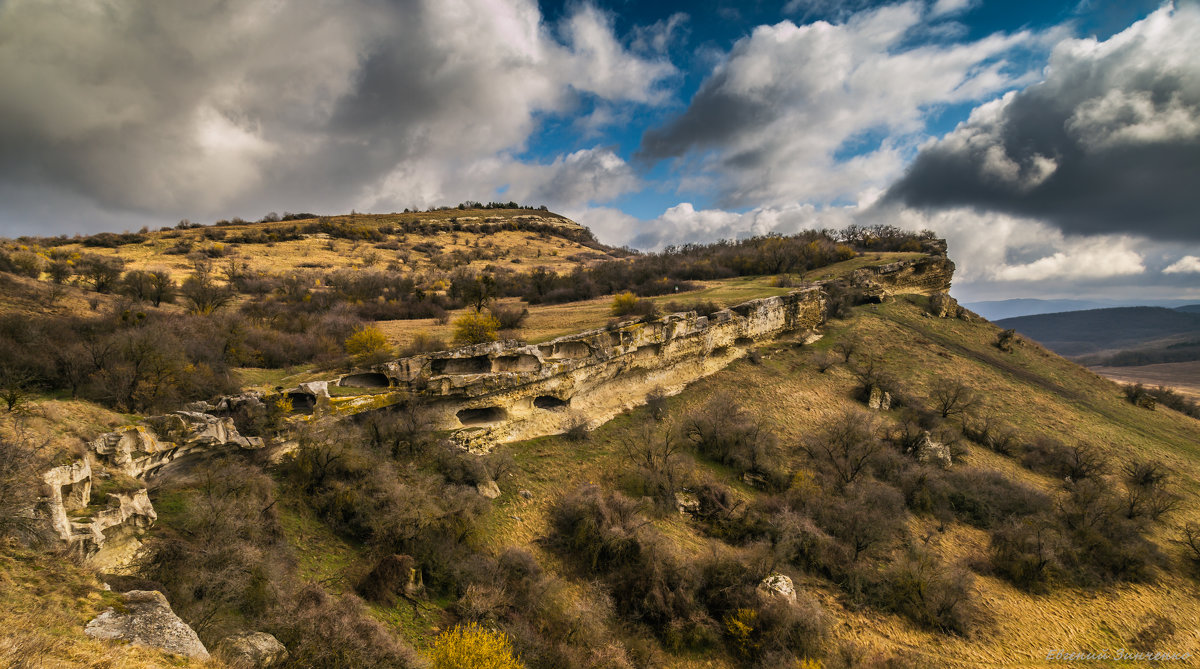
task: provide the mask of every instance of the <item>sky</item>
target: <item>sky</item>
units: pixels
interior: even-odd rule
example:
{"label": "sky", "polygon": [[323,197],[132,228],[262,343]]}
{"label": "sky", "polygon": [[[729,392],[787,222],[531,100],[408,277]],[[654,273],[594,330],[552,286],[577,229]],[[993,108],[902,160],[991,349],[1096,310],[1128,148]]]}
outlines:
{"label": "sky", "polygon": [[377,0],[309,1],[0,0],[0,236],[73,234],[288,212],[390,212],[477,200],[543,204],[588,226],[606,243],[656,251],[668,245],[809,229],[885,223],[945,236],[958,269],[953,293],[963,301],[1014,298],[1200,298],[1200,2],[936,0],[880,3],[857,0],[708,0],[645,2],[630,0]]}

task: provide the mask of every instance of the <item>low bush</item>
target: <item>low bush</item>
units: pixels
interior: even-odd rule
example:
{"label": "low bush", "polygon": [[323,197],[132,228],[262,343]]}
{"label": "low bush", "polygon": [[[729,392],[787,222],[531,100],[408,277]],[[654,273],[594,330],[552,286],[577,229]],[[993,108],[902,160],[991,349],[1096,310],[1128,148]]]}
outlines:
{"label": "low bush", "polygon": [[434,640],[429,653],[430,665],[431,669],[520,669],[524,666],[515,655],[509,637],[502,632],[483,628],[474,623],[459,625],[438,635]]}
{"label": "low bush", "polygon": [[483,343],[497,340],[500,323],[495,317],[478,312],[471,312],[458,317],[454,322],[454,342],[459,345],[467,345]]}
{"label": "low bush", "polygon": [[883,609],[894,611],[923,626],[946,632],[966,634],[973,626],[977,614],[970,598],[974,578],[967,570],[946,565],[924,550],[911,548],[894,561],[868,589],[871,603]]}
{"label": "low bush", "polygon": [[633,292],[625,292],[615,296],[610,307],[610,314],[616,317],[621,317],[635,315],[644,317],[648,317],[657,315],[657,308],[653,302],[638,298]]}
{"label": "low bush", "polygon": [[392,348],[385,333],[376,326],[363,326],[358,329],[344,341],[344,348],[347,354],[353,357],[355,365],[366,366],[380,362],[391,356]]}
{"label": "low bush", "polygon": [[395,667],[400,669],[426,666],[415,651],[399,640],[389,628],[374,619],[360,600],[352,595],[331,595],[315,584],[302,587],[279,608],[264,628],[288,648],[288,666],[310,667],[316,669],[340,669],[346,667]]}
{"label": "low bush", "polygon": [[1078,482],[1090,478],[1095,478],[1105,473],[1109,467],[1107,460],[1095,448],[1085,444],[1068,446],[1057,440],[1049,437],[1041,437],[1026,447],[1022,459],[1022,464],[1031,470],[1061,479]]}
{"label": "low bush", "polygon": [[499,330],[513,330],[521,328],[529,313],[528,309],[518,306],[507,307],[495,305],[489,308],[489,314],[497,321]]}
{"label": "low bush", "polygon": [[684,433],[699,453],[706,457],[731,466],[740,473],[754,473],[765,477],[770,487],[779,488],[785,484],[786,476],[781,465],[777,438],[760,420],[743,410],[731,397],[716,394],[704,406],[688,415],[683,424]]}

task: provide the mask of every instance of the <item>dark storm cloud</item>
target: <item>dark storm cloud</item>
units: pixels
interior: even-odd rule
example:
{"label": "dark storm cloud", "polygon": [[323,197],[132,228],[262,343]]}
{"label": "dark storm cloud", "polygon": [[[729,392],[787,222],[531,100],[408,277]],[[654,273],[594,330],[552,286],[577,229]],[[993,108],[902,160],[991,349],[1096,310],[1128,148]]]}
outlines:
{"label": "dark storm cloud", "polygon": [[638,155],[651,161],[680,156],[691,150],[726,145],[742,131],[751,131],[756,125],[772,119],[778,114],[770,100],[753,99],[727,90],[732,74],[728,71],[721,71],[705,81],[682,116],[662,128],[651,129],[645,133]]}
{"label": "dark storm cloud", "polygon": [[1173,11],[1167,7],[1104,42],[1071,39],[1055,48],[1045,81],[976,110],[968,121],[944,138],[922,150],[904,177],[892,186],[884,200],[931,208],[967,206],[1044,220],[1074,234],[1129,232],[1166,240],[1200,240],[1200,117],[1200,61],[1195,56],[1195,45],[1200,43],[1200,10],[1190,3]]}

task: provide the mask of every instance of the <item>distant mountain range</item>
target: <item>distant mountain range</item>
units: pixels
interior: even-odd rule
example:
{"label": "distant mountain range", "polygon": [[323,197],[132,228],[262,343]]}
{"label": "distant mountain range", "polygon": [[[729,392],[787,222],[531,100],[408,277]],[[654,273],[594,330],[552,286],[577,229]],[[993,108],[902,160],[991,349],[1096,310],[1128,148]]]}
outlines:
{"label": "distant mountain range", "polygon": [[992,321],[1030,315],[1139,306],[1165,307],[1194,312],[1200,312],[1200,304],[1196,304],[1194,300],[1092,300],[1019,298],[1006,300],[967,302],[961,303],[967,308]]}
{"label": "distant mountain range", "polygon": [[1147,306],[1109,308],[1030,315],[993,321],[1004,328],[1010,328],[1064,356],[1074,357],[1087,364],[1132,365],[1200,360],[1200,305],[1188,305],[1175,309]]}

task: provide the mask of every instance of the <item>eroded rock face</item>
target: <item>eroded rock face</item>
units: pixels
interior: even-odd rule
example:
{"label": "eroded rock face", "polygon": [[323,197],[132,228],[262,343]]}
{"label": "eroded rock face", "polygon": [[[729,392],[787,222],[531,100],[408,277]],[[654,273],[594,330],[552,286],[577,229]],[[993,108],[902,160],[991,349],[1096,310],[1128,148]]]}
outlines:
{"label": "eroded rock face", "polygon": [[70,464],[52,468],[42,474],[43,488],[42,498],[44,511],[54,532],[65,541],[72,535],[72,526],[67,512],[86,508],[91,502],[92,470],[88,459],[80,459]]}
{"label": "eroded rock face", "polygon": [[902,261],[856,270],[851,276],[851,282],[873,280],[887,289],[902,288],[907,291],[913,291],[929,293],[945,292],[949,290],[955,266],[944,254],[932,255],[913,261]]}
{"label": "eroded rock face", "polygon": [[192,628],[175,615],[165,597],[158,591],[131,591],[124,594],[128,612],[120,613],[111,607],[87,624],[85,632],[88,636],[98,639],[121,640],[204,661],[209,658],[209,653]]}
{"label": "eroded rock face", "polygon": [[228,636],[219,642],[216,649],[218,656],[231,666],[240,669],[264,669],[282,664],[288,657],[288,652],[285,646],[272,635],[264,632],[251,632]]}
{"label": "eroded rock face", "polygon": [[[238,433],[231,419],[188,410],[145,419],[146,425],[131,426],[103,435],[87,445],[87,454],[70,464],[53,468],[42,474],[43,492],[39,507],[54,531],[71,552],[105,570],[119,571],[130,562],[141,545],[140,537],[158,518],[147,495],[144,480],[157,474],[169,465],[187,457],[203,457],[230,450],[262,448],[262,439],[245,437]],[[96,499],[95,491],[107,481],[102,499]]]}
{"label": "eroded rock face", "polygon": [[[437,429],[458,430],[457,440],[468,450],[483,451],[491,444],[565,432],[578,414],[599,423],[644,402],[651,392],[677,393],[690,382],[716,372],[744,355],[758,343],[795,330],[813,330],[824,320],[824,291],[814,286],[777,297],[753,300],[705,317],[692,312],[673,314],[647,322],[628,321],[615,328],[594,330],[536,345],[504,341],[415,356],[385,363],[351,375],[354,386],[369,382],[392,391],[355,398],[333,398],[332,410],[350,413],[415,399],[427,408],[428,418]],[[379,383],[378,376],[388,379],[386,384]]]}
{"label": "eroded rock face", "polygon": [[149,426],[131,426],[104,435],[89,444],[88,449],[108,468],[136,478],[146,478],[154,475],[162,468],[177,460],[193,454],[210,455],[220,449],[257,449],[263,446],[262,438],[241,436],[231,418],[214,416],[196,411],[179,411],[145,420]]}

